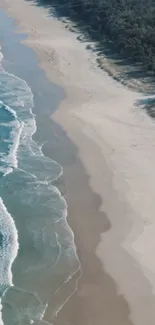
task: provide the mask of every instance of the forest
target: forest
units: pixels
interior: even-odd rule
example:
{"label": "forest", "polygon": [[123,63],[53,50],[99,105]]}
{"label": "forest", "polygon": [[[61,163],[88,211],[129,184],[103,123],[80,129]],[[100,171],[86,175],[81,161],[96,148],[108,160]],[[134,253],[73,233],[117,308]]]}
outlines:
{"label": "forest", "polygon": [[155,0],[37,0],[45,4],[50,4],[57,8],[57,11],[64,16],[68,17],[77,22],[83,25],[91,37],[95,40],[100,42],[107,37],[109,41],[111,41],[113,48],[119,53],[127,58],[131,59],[135,62],[142,63],[143,69],[155,72]]}

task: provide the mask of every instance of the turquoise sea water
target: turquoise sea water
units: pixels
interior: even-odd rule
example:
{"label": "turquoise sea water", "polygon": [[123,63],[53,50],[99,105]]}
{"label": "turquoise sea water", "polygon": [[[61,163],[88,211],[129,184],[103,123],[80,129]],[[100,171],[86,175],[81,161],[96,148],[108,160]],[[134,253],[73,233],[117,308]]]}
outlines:
{"label": "turquoise sea water", "polygon": [[[37,116],[33,113],[34,107],[35,97],[26,81],[9,72],[4,69],[5,61],[1,51],[0,58],[0,293],[2,310],[2,314],[0,318],[0,324],[8,325],[19,324],[46,324],[46,312],[50,306],[51,314],[53,318],[72,292],[68,292],[62,299],[58,299],[65,284],[69,281],[79,268],[79,263],[74,244],[74,237],[72,232],[66,221],[67,213],[67,204],[57,187],[52,184],[57,180],[63,172],[62,166],[54,160],[44,155],[42,149],[45,138],[45,131],[39,133],[39,141],[34,141],[35,136],[37,129]],[[10,20],[0,12],[4,29],[4,22],[10,24]],[[0,36],[4,34],[1,29]],[[39,100],[44,100],[41,95]],[[52,142],[52,132],[50,134]]]}

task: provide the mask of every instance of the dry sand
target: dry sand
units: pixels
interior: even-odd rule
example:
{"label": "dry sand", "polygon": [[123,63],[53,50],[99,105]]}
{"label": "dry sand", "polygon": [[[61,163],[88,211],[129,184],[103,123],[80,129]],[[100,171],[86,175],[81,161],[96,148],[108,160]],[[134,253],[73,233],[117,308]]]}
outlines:
{"label": "dry sand", "polygon": [[[95,325],[127,325],[131,324],[140,325],[155,325],[155,260],[154,256],[155,246],[155,190],[155,124],[138,103],[142,103],[146,101],[145,97],[126,88],[114,80],[96,66],[95,55],[86,50],[86,44],[78,42],[76,34],[68,31],[63,23],[55,18],[49,16],[48,9],[35,6],[33,2],[21,0],[1,0],[0,6],[4,8],[11,17],[15,18],[20,31],[27,33],[28,37],[24,43],[33,48],[36,52],[40,60],[40,65],[45,71],[49,79],[59,84],[65,89],[66,97],[52,117],[62,126],[78,149],[79,155],[74,166],[65,168],[64,174],[67,190],[67,198],[69,206],[69,222],[75,234],[75,240],[82,266],[83,273],[77,290],[58,315],[56,323],[60,324]],[[50,311],[48,317],[50,322]]]}

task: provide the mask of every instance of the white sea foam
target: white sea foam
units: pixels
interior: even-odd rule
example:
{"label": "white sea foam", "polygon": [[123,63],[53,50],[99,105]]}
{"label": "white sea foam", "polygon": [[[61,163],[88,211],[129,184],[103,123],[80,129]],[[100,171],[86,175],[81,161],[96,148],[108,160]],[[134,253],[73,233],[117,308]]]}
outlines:
{"label": "white sea foam", "polygon": [[[23,122],[18,121],[16,112],[14,110],[7,106],[1,101],[0,102],[0,112],[2,109],[11,113],[13,119],[10,121],[4,123],[0,123],[0,127],[4,127],[10,131],[11,130],[10,134],[9,132],[9,138],[6,133],[6,137],[4,139],[4,135],[1,139],[1,144],[0,148],[1,154],[1,163],[4,162],[4,166],[1,166],[0,171],[6,175],[10,172],[12,172],[13,168],[17,168],[18,166],[17,152],[20,141],[20,138],[23,127]],[[7,149],[4,147],[3,149],[3,142],[8,143],[8,152],[7,156],[5,151]]]}
{"label": "white sea foam", "polygon": [[[10,141],[10,145],[8,144],[9,148],[8,155],[4,152],[3,156],[1,153],[1,163],[4,162],[4,166],[0,166],[0,171],[6,175],[13,171],[13,169],[18,167],[18,159],[17,154],[20,142],[22,136],[24,139],[24,135],[29,134],[29,138],[35,133],[36,129],[35,119],[32,115],[31,110],[33,106],[33,95],[30,88],[25,81],[3,70],[1,66],[0,76],[1,84],[1,98],[0,105],[1,109],[8,111],[12,116],[14,120],[9,123],[5,122],[5,127],[11,128],[10,139],[1,139],[1,143],[0,149],[3,153],[3,140],[5,143]],[[24,119],[26,123],[24,128]],[[3,57],[3,55],[0,55],[0,58]]]}
{"label": "white sea foam", "polygon": [[[35,164],[41,167],[46,165],[46,169],[44,168],[40,168],[41,172],[40,174],[41,178],[45,177],[44,172],[46,170],[46,173],[50,179],[57,179],[63,172],[62,167],[56,162],[44,156],[42,150],[42,146],[40,146],[31,138],[37,129],[35,117],[35,114],[33,114],[32,109],[34,105],[33,99],[33,95],[31,89],[24,80],[21,80],[20,78],[8,73],[3,70],[0,74],[0,79],[2,83],[1,90],[5,99],[6,109],[13,114],[16,119],[20,124],[20,128],[18,131],[18,135],[15,131],[12,133],[15,137],[15,142],[9,155],[7,159],[5,157],[5,162],[11,161],[12,167],[15,168],[19,167],[24,169],[26,167],[24,163],[25,158],[24,155],[27,151],[26,157],[28,162],[28,156],[34,156],[38,158]],[[17,156],[17,151],[20,150],[19,157],[23,151],[23,160],[19,166]],[[28,166],[26,161],[27,169],[31,174],[34,166]],[[53,170],[56,176],[52,178],[51,162],[53,165]],[[36,175],[38,178],[38,173],[36,168]],[[16,130],[19,128],[16,124]],[[24,123],[21,125],[21,121]],[[20,143],[20,148],[18,147]],[[7,94],[7,96],[4,95]]]}
{"label": "white sea foam", "polygon": [[1,45],[0,48],[0,65],[3,59],[3,55],[1,51]]}
{"label": "white sea foam", "polygon": [[13,262],[17,255],[18,249],[18,236],[16,227],[13,219],[7,210],[3,202],[2,198],[0,198],[0,262],[0,285],[1,283],[0,290],[0,295],[3,295],[5,290],[10,286],[12,286],[12,278],[11,267]]}
{"label": "white sea foam", "polygon": [[14,118],[17,119],[17,115],[15,111],[11,108],[3,103],[4,102],[0,100],[0,103],[1,107],[8,111],[10,113],[11,113]]}
{"label": "white sea foam", "polygon": [[18,128],[12,130],[11,135],[11,136],[13,140],[13,144],[10,149],[10,151],[7,157],[7,160],[5,160],[15,168],[19,167],[18,166],[17,152],[20,142],[20,138],[24,124],[22,121],[21,124],[18,125]]}

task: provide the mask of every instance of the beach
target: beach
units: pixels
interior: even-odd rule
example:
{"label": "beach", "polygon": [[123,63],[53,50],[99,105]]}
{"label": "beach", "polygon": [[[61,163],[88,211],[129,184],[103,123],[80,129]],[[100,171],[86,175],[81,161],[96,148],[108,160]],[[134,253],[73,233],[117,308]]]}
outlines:
{"label": "beach", "polygon": [[[72,264],[72,277],[64,285],[64,289],[53,298],[47,283],[44,291],[48,290],[48,307],[44,315],[44,321],[55,324],[90,325],[122,325],[153,325],[155,321],[154,305],[155,301],[155,268],[154,253],[155,241],[154,237],[155,227],[154,219],[155,207],[154,203],[155,157],[155,147],[154,143],[155,129],[155,124],[144,108],[148,100],[148,96],[130,90],[113,79],[97,66],[95,53],[87,50],[85,42],[81,42],[77,39],[79,35],[68,30],[63,22],[55,17],[48,8],[38,5],[32,1],[16,0],[2,0],[0,6],[15,23],[17,33],[27,35],[19,41],[37,53],[38,65],[45,73],[48,80],[62,88],[64,93],[57,109],[50,112],[50,103],[47,114],[61,129],[55,127],[57,140],[54,145],[49,142],[42,147],[45,156],[50,156],[50,152],[54,150],[52,158],[63,167],[63,174],[54,183],[65,198],[68,208],[68,215],[67,220],[72,230],[77,253],[81,266],[74,268]],[[62,306],[54,313],[57,305]],[[39,291],[44,287],[42,282]]]}

